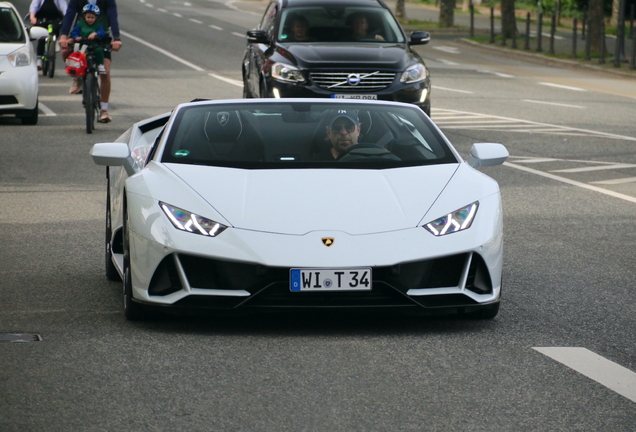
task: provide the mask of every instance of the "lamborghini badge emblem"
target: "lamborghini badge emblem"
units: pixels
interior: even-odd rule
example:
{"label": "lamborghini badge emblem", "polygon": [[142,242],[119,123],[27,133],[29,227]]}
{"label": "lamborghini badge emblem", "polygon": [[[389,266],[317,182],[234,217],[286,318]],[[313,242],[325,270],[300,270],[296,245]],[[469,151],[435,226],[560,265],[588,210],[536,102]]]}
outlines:
{"label": "lamborghini badge emblem", "polygon": [[221,112],[217,113],[217,119],[218,123],[222,126],[224,126],[228,123],[229,119],[229,113],[227,112]]}
{"label": "lamborghini badge emblem", "polygon": [[321,239],[323,244],[328,247],[332,246],[334,242],[334,238],[326,237],[325,237]]}

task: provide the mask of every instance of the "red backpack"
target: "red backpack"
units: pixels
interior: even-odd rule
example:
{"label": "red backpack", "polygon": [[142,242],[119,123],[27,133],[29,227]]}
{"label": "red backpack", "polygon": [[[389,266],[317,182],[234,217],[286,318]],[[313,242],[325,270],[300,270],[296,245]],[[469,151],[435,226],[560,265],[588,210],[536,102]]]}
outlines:
{"label": "red backpack", "polygon": [[66,73],[74,77],[85,76],[86,74],[87,62],[84,54],[78,51],[70,53],[66,60]]}

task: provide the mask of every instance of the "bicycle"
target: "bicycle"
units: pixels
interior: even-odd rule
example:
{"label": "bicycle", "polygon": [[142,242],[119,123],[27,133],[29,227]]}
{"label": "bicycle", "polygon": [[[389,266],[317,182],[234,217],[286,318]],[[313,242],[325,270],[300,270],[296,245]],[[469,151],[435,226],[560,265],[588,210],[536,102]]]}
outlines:
{"label": "bicycle", "polygon": [[86,133],[91,134],[95,128],[95,118],[99,115],[101,104],[98,75],[98,67],[95,56],[95,49],[99,47],[104,47],[109,45],[111,41],[110,37],[106,38],[97,38],[90,40],[86,44],[84,40],[77,42],[82,49],[85,49],[85,56],[86,62],[85,73],[82,77],[82,101],[86,115]]}
{"label": "bicycle", "polygon": [[56,59],[57,41],[57,37],[54,30],[53,24],[49,23],[48,26],[48,36],[45,40],[45,48],[42,57],[42,72],[43,76],[48,75],[50,79],[54,77]]}

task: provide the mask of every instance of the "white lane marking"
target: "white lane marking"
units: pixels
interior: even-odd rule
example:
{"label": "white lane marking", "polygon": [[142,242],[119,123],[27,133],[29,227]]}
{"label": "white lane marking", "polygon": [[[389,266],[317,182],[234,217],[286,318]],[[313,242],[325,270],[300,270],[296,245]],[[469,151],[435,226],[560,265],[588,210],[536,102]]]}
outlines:
{"label": "white lane marking", "polygon": [[203,24],[203,22],[199,20],[195,19],[189,19],[189,21],[199,24]]}
{"label": "white lane marking", "polygon": [[573,180],[530,168],[525,166],[518,165],[510,162],[504,162],[503,166],[506,166],[537,175],[585,189],[597,192],[616,198],[631,202],[636,204],[636,197],[634,197],[619,193]]}
{"label": "white lane marking", "polygon": [[455,47],[445,46],[434,46],[432,48],[437,50],[453,54],[459,54],[459,49]]}
{"label": "white lane marking", "polygon": [[636,165],[632,164],[617,164],[609,165],[603,164],[605,165],[586,167],[577,168],[553,170],[549,172],[568,173],[575,173],[593,171],[607,170],[629,168],[635,168]]}
{"label": "white lane marking", "polygon": [[235,80],[228,78],[212,73],[208,73],[208,75],[215,78],[228,83],[239,87],[243,87],[243,82],[241,81]]}
{"label": "white lane marking", "polygon": [[[462,124],[448,126],[447,129],[480,129],[488,127],[494,130],[498,130],[508,132],[533,133],[547,133],[556,135],[573,136],[590,136],[632,141],[636,141],[636,137],[631,137],[620,135],[607,133],[596,131],[549,124],[498,116],[489,115],[453,110],[432,108],[433,121],[437,122],[437,119],[449,114],[463,116],[469,119],[479,118],[508,120],[512,125],[504,125],[499,129],[494,129],[496,126],[476,126],[469,123],[464,125]],[[513,129],[513,123],[515,123],[514,127],[518,129]],[[539,127],[545,129],[537,129]]]}
{"label": "white lane marking", "polygon": [[179,18],[183,18],[183,15],[182,15],[178,13],[173,13],[172,15]]}
{"label": "white lane marking", "polygon": [[260,18],[262,16],[262,12],[260,13],[244,10],[243,10],[233,4],[236,2],[241,0],[231,0],[226,2],[225,1],[225,6],[229,8],[240,12],[243,14],[249,14],[257,16]]}
{"label": "white lane marking", "polygon": [[589,378],[597,382],[630,400],[636,403],[636,373],[589,350],[585,348],[577,347],[532,347],[537,351]]}
{"label": "white lane marking", "polygon": [[469,94],[474,94],[474,92],[462,90],[446,88],[444,87],[434,86],[432,87],[438,90],[442,90],[454,92]]}
{"label": "white lane marking", "polygon": [[42,103],[40,102],[38,102],[38,107],[43,113],[44,111],[44,116],[56,116],[58,115],[54,112],[48,107]]}
{"label": "white lane marking", "polygon": [[246,38],[247,36],[248,35],[236,32],[232,32],[231,34],[242,38]]}
{"label": "white lane marking", "polygon": [[154,8],[154,5],[147,3],[144,5],[150,8]]}
{"label": "white lane marking", "polygon": [[624,178],[609,180],[591,182],[589,183],[596,184],[615,185],[620,184],[636,182],[636,177],[631,177],[627,178]]}
{"label": "white lane marking", "polygon": [[540,85],[564,89],[576,91],[585,92],[588,90],[582,88],[567,86],[558,84],[543,82],[539,82],[538,84]]}
{"label": "white lane marking", "polygon": [[482,73],[493,74],[500,77],[507,78],[514,78],[514,76],[512,75],[492,71],[488,70],[475,70],[479,73]]}
{"label": "white lane marking", "polygon": [[192,6],[192,4],[188,2],[184,2],[184,6],[188,6],[188,7]]}
{"label": "white lane marking", "polygon": [[540,163],[547,162],[560,161],[559,159],[549,158],[526,158],[528,159],[515,160],[516,163]]}
{"label": "white lane marking", "polygon": [[452,61],[451,61],[443,59],[437,59],[437,61],[448,65],[454,65],[452,66],[458,65],[460,64]]}
{"label": "white lane marking", "polygon": [[575,105],[573,105],[558,103],[541,101],[524,99],[522,101],[524,102],[540,104],[555,106],[570,108],[574,108],[583,109],[586,107]]}
{"label": "white lane marking", "polygon": [[223,28],[220,27],[215,25],[209,25],[210,28],[220,31],[223,31]]}
{"label": "white lane marking", "polygon": [[162,8],[158,8],[157,10],[164,13],[168,13],[168,10]]}
{"label": "white lane marking", "polygon": [[120,33],[128,38],[132,39],[136,41],[173,59],[195,70],[200,71],[204,71],[204,69],[185,60],[169,52],[133,35],[124,31],[120,31]]}

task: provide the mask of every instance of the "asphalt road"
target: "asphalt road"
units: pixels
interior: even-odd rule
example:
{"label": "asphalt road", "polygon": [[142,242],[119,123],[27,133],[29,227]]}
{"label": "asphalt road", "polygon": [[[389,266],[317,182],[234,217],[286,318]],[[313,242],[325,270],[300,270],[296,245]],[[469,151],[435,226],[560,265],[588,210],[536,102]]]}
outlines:
{"label": "asphalt road", "polygon": [[[330,314],[228,318],[178,318],[132,324],[123,318],[120,284],[106,281],[103,269],[105,171],[91,162],[88,152],[93,143],[113,141],[135,121],[170,110],[175,104],[198,97],[241,98],[240,71],[245,31],[257,25],[261,3],[205,1],[133,0],[119,3],[124,46],[113,58],[112,122],[86,135],[80,97],[66,94],[70,81],[63,73],[40,80],[40,98],[44,111],[37,127],[22,126],[13,118],[0,116],[0,340],[13,333],[38,334],[41,342],[0,343],[0,430],[5,431],[449,431],[632,431],[636,429],[636,299],[634,263],[636,192],[636,82],[616,76],[550,66],[475,48],[444,36],[419,49],[430,68],[433,81],[433,118],[464,156],[473,142],[502,142],[512,154],[506,165],[484,170],[499,181],[503,193],[505,233],[504,302],[497,319],[486,322],[440,318],[342,316]],[[14,2],[26,14],[29,0]]]}

